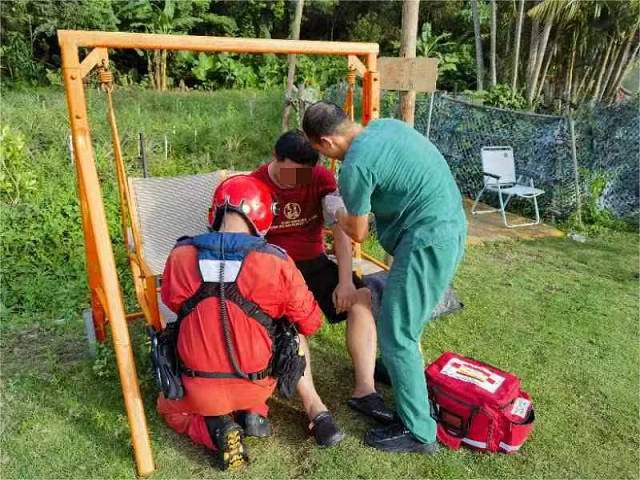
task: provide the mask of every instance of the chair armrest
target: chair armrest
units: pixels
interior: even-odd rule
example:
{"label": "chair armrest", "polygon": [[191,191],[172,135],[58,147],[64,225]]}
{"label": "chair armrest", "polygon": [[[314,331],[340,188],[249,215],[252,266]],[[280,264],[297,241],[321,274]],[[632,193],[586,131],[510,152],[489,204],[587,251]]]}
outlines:
{"label": "chair armrest", "polygon": [[527,168],[519,168],[518,167],[517,172],[519,176],[523,176],[529,178],[534,178],[538,176],[534,171],[526,169]]}
{"label": "chair armrest", "polygon": [[486,176],[493,178],[497,180],[499,180],[501,177],[499,175],[491,174],[493,173],[483,172],[483,175]]}

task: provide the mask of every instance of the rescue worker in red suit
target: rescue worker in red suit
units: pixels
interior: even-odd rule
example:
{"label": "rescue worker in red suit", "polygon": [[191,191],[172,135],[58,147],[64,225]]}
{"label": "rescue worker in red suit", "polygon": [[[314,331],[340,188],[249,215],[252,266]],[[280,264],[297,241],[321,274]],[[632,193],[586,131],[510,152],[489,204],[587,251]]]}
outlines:
{"label": "rescue worker in red suit", "polygon": [[[179,400],[167,400],[160,394],[156,407],[168,425],[177,432],[189,435],[193,441],[217,452],[220,468],[240,466],[249,460],[243,440],[244,435],[264,437],[270,435],[267,401],[278,383],[272,376],[251,380],[232,377],[237,365],[242,372],[266,372],[272,356],[272,341],[265,327],[230,300],[225,300],[227,327],[223,325],[220,297],[211,296],[201,301],[180,321],[177,345],[178,354],[183,367],[182,379],[185,395]],[[210,219],[213,231],[178,243],[169,256],[165,267],[161,292],[163,303],[178,314],[182,305],[196,293],[203,282],[219,281],[222,263],[224,282],[234,282],[241,296],[254,304],[271,318],[286,317],[297,329],[300,335],[311,335],[320,328],[322,321],[321,311],[292,260],[279,248],[265,242],[262,238],[273,221],[275,207],[270,192],[260,181],[240,174],[225,181],[215,190]],[[314,425],[313,434],[322,441],[332,442],[336,435],[342,435],[329,412],[321,412],[310,419]],[[202,257],[203,246],[221,248],[223,261]],[[189,371],[227,373],[229,378],[205,378],[187,375]],[[225,327],[229,336],[235,359],[231,358],[225,339]],[[244,258],[237,252],[248,251]]]}

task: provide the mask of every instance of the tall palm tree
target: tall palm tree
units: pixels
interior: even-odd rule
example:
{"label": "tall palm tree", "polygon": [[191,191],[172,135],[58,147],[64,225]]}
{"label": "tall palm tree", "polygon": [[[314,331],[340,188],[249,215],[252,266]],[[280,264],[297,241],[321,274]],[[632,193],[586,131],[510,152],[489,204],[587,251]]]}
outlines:
{"label": "tall palm tree", "polygon": [[477,72],[477,90],[479,91],[483,90],[484,64],[481,33],[481,28],[478,10],[478,0],[472,0],[472,7],[475,39]]}
{"label": "tall palm tree", "polygon": [[[551,55],[562,43],[569,49],[570,53],[564,81],[566,98],[572,101],[611,99],[615,96],[616,85],[631,58],[629,54],[636,41],[635,35],[639,27],[640,0],[609,2],[602,0],[589,1],[571,0],[558,1],[554,0],[545,0],[529,10],[528,15],[535,21],[544,22],[545,27],[551,23],[560,39],[552,41],[547,55]],[[535,98],[535,94],[541,90],[546,78],[543,69],[542,79],[536,71],[541,62],[540,53],[544,54],[548,47],[542,48],[543,37],[541,37],[528,80],[528,92],[533,91],[527,98],[531,101]],[[557,63],[564,60],[559,58],[553,67],[556,72],[561,70]],[[551,59],[547,57],[545,68],[548,63]]]}
{"label": "tall palm tree", "polygon": [[496,61],[496,46],[497,24],[497,0],[490,0],[491,10],[491,21],[490,44],[490,88],[495,86],[497,84]]}
{"label": "tall palm tree", "polygon": [[517,87],[518,74],[519,62],[520,46],[522,34],[522,29],[524,17],[524,12],[525,0],[519,0],[519,6],[518,15],[516,23],[516,28],[514,41],[515,43],[513,55],[513,72],[511,88],[512,90],[512,98],[514,97]]}

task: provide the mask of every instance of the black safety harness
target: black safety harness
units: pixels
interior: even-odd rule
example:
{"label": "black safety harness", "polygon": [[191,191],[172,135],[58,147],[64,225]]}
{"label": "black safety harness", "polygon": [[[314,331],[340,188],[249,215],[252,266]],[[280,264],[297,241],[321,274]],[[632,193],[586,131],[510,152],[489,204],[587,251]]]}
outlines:
{"label": "black safety harness", "polygon": [[[183,303],[178,310],[176,322],[167,323],[165,330],[159,334],[152,326],[147,327],[151,342],[151,354],[152,366],[157,384],[167,399],[172,400],[182,398],[185,393],[181,378],[181,373],[193,378],[224,379],[233,379],[238,378],[250,381],[257,381],[270,376],[277,379],[279,393],[283,396],[289,398],[293,397],[298,382],[306,367],[306,360],[299,346],[299,337],[296,329],[286,318],[274,319],[263,311],[260,307],[246,298],[241,294],[235,281],[231,282],[224,282],[224,260],[220,264],[220,281],[203,281],[194,294]],[[210,372],[193,370],[184,364],[179,357],[177,348],[179,332],[182,321],[196,308],[199,303],[211,297],[220,298],[220,311],[227,352],[234,369],[234,372]],[[235,304],[249,317],[256,321],[265,328],[272,342],[272,354],[268,365],[264,370],[256,372],[243,372],[237,362],[229,331],[229,323],[226,306],[227,300]],[[243,246],[238,250],[233,251],[227,250],[228,253],[242,253],[243,260],[252,251],[272,248],[278,250],[278,254],[286,255],[283,251],[263,241],[258,241]],[[179,239],[177,246],[195,245],[192,238],[186,237]],[[207,249],[217,252],[217,248],[203,248]]]}
{"label": "black safety harness", "polygon": [[[264,312],[254,303],[244,297],[239,291],[235,282],[227,282],[224,287],[225,291],[225,299],[230,301],[236,305],[248,316],[256,321],[266,329],[272,342],[275,346],[275,333],[276,327],[274,319]],[[221,298],[221,291],[220,284],[215,282],[203,282],[195,293],[181,305],[176,322],[178,331],[182,320],[194,310],[198,304],[208,298],[214,297]],[[248,373],[243,376],[236,372],[212,372],[196,371],[189,368],[180,361],[180,367],[183,373],[192,377],[197,377],[217,379],[244,378],[254,381],[263,379],[271,375],[272,369],[272,362],[270,362],[266,369],[258,372]]]}

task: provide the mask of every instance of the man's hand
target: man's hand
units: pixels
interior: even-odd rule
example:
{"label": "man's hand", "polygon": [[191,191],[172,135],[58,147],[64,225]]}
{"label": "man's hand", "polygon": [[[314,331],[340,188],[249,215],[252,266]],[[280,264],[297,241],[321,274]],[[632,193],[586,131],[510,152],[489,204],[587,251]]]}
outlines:
{"label": "man's hand", "polygon": [[357,300],[357,291],[353,283],[350,279],[348,282],[339,282],[332,295],[333,301],[337,314],[350,310]]}
{"label": "man's hand", "polygon": [[330,227],[338,222],[336,216],[338,210],[345,209],[344,203],[337,190],[323,197],[322,202],[322,208],[326,226]]}

